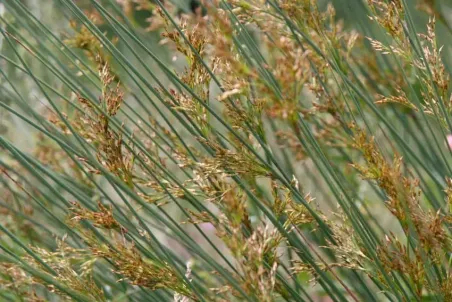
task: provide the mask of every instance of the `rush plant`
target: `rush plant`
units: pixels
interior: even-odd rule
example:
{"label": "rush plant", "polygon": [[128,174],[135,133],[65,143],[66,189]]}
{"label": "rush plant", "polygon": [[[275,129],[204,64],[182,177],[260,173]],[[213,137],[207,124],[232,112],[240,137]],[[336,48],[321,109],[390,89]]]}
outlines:
{"label": "rush plant", "polygon": [[452,25],[445,2],[422,0],[416,6],[408,0],[336,0],[343,13],[339,16],[332,4],[314,0],[215,0],[180,2],[157,0],[4,0],[0,2],[0,107],[2,135],[0,139],[0,301],[342,301],[452,301],[452,143],[450,70],[446,64],[452,53]]}

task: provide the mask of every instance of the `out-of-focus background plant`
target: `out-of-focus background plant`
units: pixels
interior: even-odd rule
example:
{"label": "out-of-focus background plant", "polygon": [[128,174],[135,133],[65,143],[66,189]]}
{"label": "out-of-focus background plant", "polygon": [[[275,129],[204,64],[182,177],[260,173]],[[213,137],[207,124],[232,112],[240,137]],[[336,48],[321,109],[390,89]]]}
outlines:
{"label": "out-of-focus background plant", "polygon": [[452,301],[452,134],[450,73],[452,61],[452,4],[446,0],[337,0],[332,2],[309,0],[1,0],[0,13],[0,301],[446,301]]}

